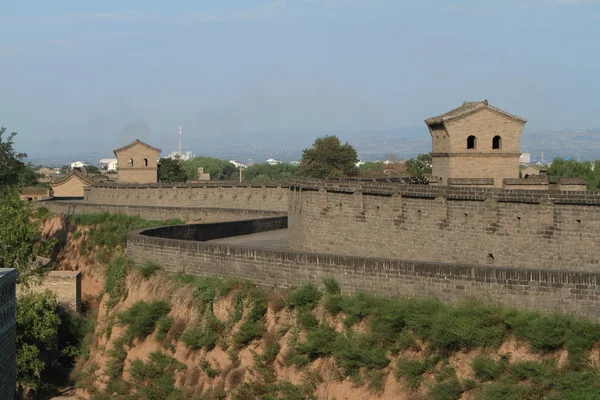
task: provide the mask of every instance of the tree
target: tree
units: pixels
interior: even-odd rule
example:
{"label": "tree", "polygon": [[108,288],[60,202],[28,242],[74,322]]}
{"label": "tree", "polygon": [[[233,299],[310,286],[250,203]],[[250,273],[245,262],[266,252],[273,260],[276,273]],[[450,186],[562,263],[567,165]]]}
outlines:
{"label": "tree", "polygon": [[547,172],[548,176],[555,176],[586,179],[588,190],[595,190],[600,187],[600,159],[594,162],[586,161],[579,162],[575,160],[566,160],[562,158],[555,158],[552,163]]}
{"label": "tree", "polygon": [[0,130],[0,188],[9,185],[23,186],[25,178],[24,176],[27,172],[27,167],[23,160],[27,155],[24,153],[18,153],[13,149],[14,137],[18,134],[15,132],[11,133],[4,141],[2,137],[6,133],[6,128],[2,127]]}
{"label": "tree", "polygon": [[28,293],[18,296],[17,303],[16,330],[17,334],[16,348],[17,352],[16,358],[17,382],[21,387],[27,387],[37,391],[40,383],[41,373],[46,369],[46,363],[42,360],[47,359],[48,353],[56,348],[58,327],[62,323],[58,313],[58,303],[55,295],[47,289],[44,293]]}
{"label": "tree", "polygon": [[158,172],[158,177],[160,182],[187,182],[187,175],[182,165],[178,160],[174,160],[169,158],[160,158],[160,166]]}
{"label": "tree", "polygon": [[265,163],[255,164],[244,170],[243,177],[245,181],[256,182],[283,181],[292,178],[296,173],[299,167],[289,164],[280,164],[272,165]]}
{"label": "tree", "polygon": [[84,167],[85,171],[89,174],[101,174],[101,172],[98,167],[91,165],[85,165]]}
{"label": "tree", "polygon": [[348,143],[342,144],[337,136],[327,136],[316,139],[312,147],[303,151],[303,156],[299,167],[298,174],[302,176],[317,178],[327,178],[347,176],[354,176],[358,174],[358,169],[355,164],[358,162],[357,153],[353,146]]}
{"label": "tree", "polygon": [[430,154],[426,153],[424,154],[419,154],[416,159],[414,158],[407,160],[405,164],[409,172],[414,176],[418,177],[422,177],[426,175],[431,174],[432,170],[432,158]]}
{"label": "tree", "polygon": [[202,167],[206,173],[210,173],[211,180],[227,180],[237,178],[238,170],[234,165],[227,161],[209,157],[197,157],[191,160],[185,161],[184,160],[183,165],[186,172],[188,180],[198,180],[198,168]]}

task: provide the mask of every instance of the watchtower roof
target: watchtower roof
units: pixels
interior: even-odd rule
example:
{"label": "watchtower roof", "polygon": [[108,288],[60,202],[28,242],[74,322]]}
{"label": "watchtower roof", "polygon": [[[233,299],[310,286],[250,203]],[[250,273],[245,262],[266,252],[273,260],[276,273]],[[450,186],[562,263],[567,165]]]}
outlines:
{"label": "watchtower roof", "polygon": [[132,142],[126,145],[116,149],[112,152],[116,153],[138,144],[140,144],[151,149],[156,151],[161,152],[161,149],[159,149],[148,144],[138,139],[137,139]]}
{"label": "watchtower roof", "polygon": [[504,111],[489,104],[487,100],[472,102],[465,102],[460,106],[452,110],[445,113],[425,120],[426,125],[430,125],[439,124],[448,121],[464,117],[482,109],[486,108],[513,120],[523,123],[527,123],[526,119],[509,113]]}

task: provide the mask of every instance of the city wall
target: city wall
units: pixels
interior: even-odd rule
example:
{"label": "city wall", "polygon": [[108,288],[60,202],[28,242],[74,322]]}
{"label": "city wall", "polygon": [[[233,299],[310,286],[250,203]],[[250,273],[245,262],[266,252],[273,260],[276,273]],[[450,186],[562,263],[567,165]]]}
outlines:
{"label": "city wall", "polygon": [[163,221],[176,218],[186,221],[205,222],[230,221],[268,216],[276,216],[285,215],[287,212],[260,210],[250,210],[227,208],[185,207],[149,206],[126,205],[110,204],[94,204],[79,200],[66,201],[60,200],[39,202],[38,205],[46,207],[51,211],[57,214],[70,215],[76,215],[105,212],[114,213],[120,213],[128,215],[137,215],[145,219]]}
{"label": "city wall", "polygon": [[[44,278],[41,284],[37,285],[32,285],[28,290],[28,292],[39,293],[49,290],[54,293],[59,303],[68,310],[75,312],[81,312],[81,272],[77,271],[50,271]],[[17,288],[18,295],[21,290]]]}
{"label": "city wall", "polygon": [[[127,255],[138,264],[149,262],[157,263],[170,272],[188,274],[201,277],[222,276],[245,279],[262,286],[288,288],[310,283],[321,285],[324,277],[334,277],[341,285],[343,293],[363,292],[391,296],[431,296],[451,303],[469,296],[511,307],[546,312],[560,312],[600,320],[600,274],[527,268],[508,268],[497,266],[483,266],[327,254],[298,251],[283,251],[214,243],[202,241],[220,237],[224,224],[210,224],[195,227],[185,226],[163,227],[132,232],[127,235]],[[277,223],[254,225],[266,230],[277,228]],[[205,232],[201,235],[193,233],[195,229],[201,229]],[[215,235],[209,233],[213,226],[217,229]]]}
{"label": "city wall", "polygon": [[194,207],[254,210],[287,211],[288,205],[288,187],[275,185],[255,186],[230,182],[205,182],[207,183],[141,184],[103,183],[96,183],[85,189],[85,199],[88,203],[110,205],[169,207]]}
{"label": "city wall", "polygon": [[295,181],[290,184],[289,233],[290,246],[296,250],[354,256],[373,256],[424,262],[468,264],[491,267],[498,266],[537,270],[600,272],[600,192],[579,192],[491,189],[468,187],[439,187],[423,185],[395,185],[380,183],[329,182],[325,181]]}

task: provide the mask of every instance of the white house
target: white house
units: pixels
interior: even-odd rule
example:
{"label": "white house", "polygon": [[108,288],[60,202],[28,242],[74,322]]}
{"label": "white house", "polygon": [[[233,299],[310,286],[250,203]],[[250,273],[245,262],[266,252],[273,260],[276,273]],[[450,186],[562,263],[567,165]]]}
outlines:
{"label": "white house", "polygon": [[85,163],[87,162],[81,161],[75,161],[70,164],[70,168],[72,169],[77,168],[82,168],[89,164]]}
{"label": "white house", "polygon": [[194,158],[195,158],[195,156],[192,151],[188,151],[181,153],[178,152],[180,151],[173,151],[168,155],[165,157],[168,158],[175,160],[188,161]]}
{"label": "white house", "polygon": [[531,153],[521,153],[520,159],[520,163],[523,164],[530,164],[531,162]]}
{"label": "white house", "polygon": [[238,162],[234,160],[229,160],[229,162],[235,166],[235,167],[239,169],[240,168],[245,169],[249,166],[243,163]]}
{"label": "white house", "polygon": [[266,160],[266,163],[270,165],[275,165],[282,164],[282,161],[276,159],[270,158]]}
{"label": "white house", "polygon": [[101,167],[105,167],[106,165],[106,170],[109,171],[117,171],[118,166],[118,162],[116,158],[111,159],[107,158],[99,160],[99,165],[100,163]]}

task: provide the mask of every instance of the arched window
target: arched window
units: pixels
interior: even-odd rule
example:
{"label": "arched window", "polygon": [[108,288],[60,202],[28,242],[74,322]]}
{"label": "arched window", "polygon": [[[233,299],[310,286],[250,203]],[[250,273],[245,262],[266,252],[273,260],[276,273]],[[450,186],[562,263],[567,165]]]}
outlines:
{"label": "arched window", "polygon": [[144,164],[147,168],[148,165],[148,161],[145,157],[144,159]]}
{"label": "arched window", "polygon": [[129,167],[133,167],[133,159],[129,159],[128,161],[128,165]]}
{"label": "arched window", "polygon": [[467,138],[467,149],[475,149],[476,147],[476,137],[472,135]]}
{"label": "arched window", "polygon": [[500,136],[495,136],[493,139],[492,145],[492,149],[501,149],[502,140]]}

